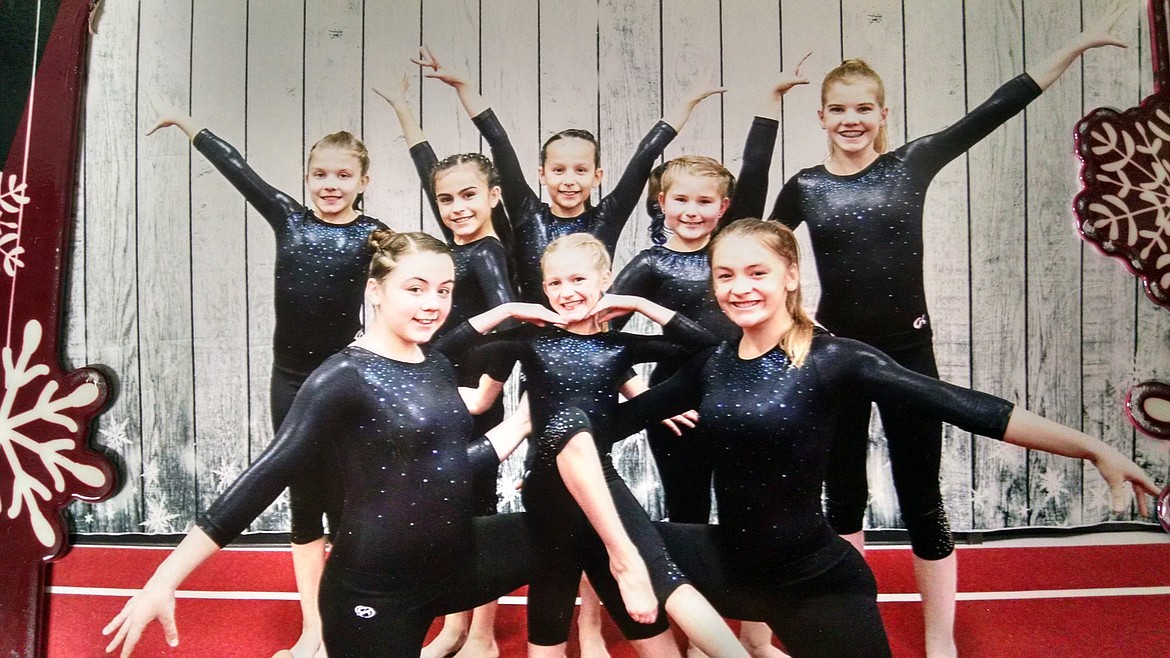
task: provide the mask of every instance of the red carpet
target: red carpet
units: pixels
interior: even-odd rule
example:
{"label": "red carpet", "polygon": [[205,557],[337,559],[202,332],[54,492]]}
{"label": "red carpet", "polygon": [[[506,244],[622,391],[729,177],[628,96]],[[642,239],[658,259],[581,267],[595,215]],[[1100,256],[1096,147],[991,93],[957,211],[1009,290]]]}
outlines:
{"label": "red carpet", "polygon": [[[1170,608],[1170,544],[1023,548],[960,548],[960,598],[957,619],[959,649],[962,656],[1167,656],[1170,627],[1165,621]],[[219,553],[184,584],[184,591],[201,598],[180,599],[176,608],[181,644],[176,650],[165,646],[159,626],[151,627],[134,655],[211,657],[242,656],[265,658],[294,641],[300,624],[289,552],[278,550],[229,550]],[[100,629],[123,605],[127,595],[103,590],[137,589],[168,550],[80,546],[52,567],[48,658],[74,658],[105,655]],[[922,655],[920,603],[902,600],[915,591],[908,549],[872,549],[867,556],[878,577],[883,616],[896,657]],[[503,656],[524,656],[524,606],[503,605],[496,629]],[[611,626],[607,625],[612,658],[635,656]]]}

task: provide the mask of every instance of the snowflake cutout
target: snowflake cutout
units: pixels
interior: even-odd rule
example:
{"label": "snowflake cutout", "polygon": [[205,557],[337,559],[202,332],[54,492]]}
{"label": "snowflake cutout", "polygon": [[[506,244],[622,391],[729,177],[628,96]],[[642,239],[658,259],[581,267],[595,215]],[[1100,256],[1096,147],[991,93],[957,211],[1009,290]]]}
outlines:
{"label": "snowflake cutout", "polygon": [[[17,402],[35,380],[51,373],[48,365],[41,363],[30,366],[30,361],[42,338],[42,327],[38,321],[31,320],[25,324],[20,355],[14,359],[12,346],[3,347],[2,355],[4,396],[0,400],[0,447],[12,476],[12,489],[6,501],[0,491],[0,507],[11,520],[25,513],[38,541],[46,547],[53,547],[58,533],[50,521],[46,503],[54,498],[53,492],[64,493],[66,485],[66,473],[89,487],[98,488],[107,484],[107,476],[100,468],[74,460],[69,453],[80,448],[73,436],[79,432],[77,420],[62,413],[67,410],[85,408],[96,401],[100,393],[98,385],[86,381],[64,395],[58,395],[59,383],[52,380],[45,382],[37,393],[36,402],[29,408],[17,411]],[[31,425],[55,425],[66,430],[43,430],[38,433],[43,436],[55,432],[66,435],[39,442],[27,435]]]}
{"label": "snowflake cutout", "polygon": [[149,499],[146,501],[147,507],[146,519],[140,523],[149,533],[156,534],[167,534],[175,532],[172,521],[178,517],[178,514],[171,513],[167,507],[165,501],[161,499]]}
{"label": "snowflake cutout", "polygon": [[111,422],[110,427],[100,429],[99,434],[104,441],[108,446],[116,449],[120,449],[131,445],[131,441],[127,434],[127,427],[130,419],[124,419],[117,422]]}
{"label": "snowflake cutout", "polygon": [[1141,106],[1122,113],[1106,108],[1095,110],[1080,121],[1076,126],[1077,151],[1084,164],[1081,175],[1084,188],[1077,196],[1074,206],[1079,219],[1079,229],[1085,239],[1095,244],[1106,254],[1123,260],[1132,272],[1143,280],[1148,295],[1158,304],[1170,309],[1170,147],[1170,96],[1155,95],[1146,99]]}
{"label": "snowflake cutout", "polygon": [[0,256],[3,262],[3,271],[9,276],[15,276],[17,268],[25,266],[20,257],[24,252],[24,248],[17,244],[20,238],[18,222],[4,221],[4,216],[19,213],[22,207],[29,202],[29,198],[25,193],[28,184],[22,182],[17,185],[17,176],[13,173],[6,178],[0,171],[0,186],[6,182],[7,189],[0,187]]}

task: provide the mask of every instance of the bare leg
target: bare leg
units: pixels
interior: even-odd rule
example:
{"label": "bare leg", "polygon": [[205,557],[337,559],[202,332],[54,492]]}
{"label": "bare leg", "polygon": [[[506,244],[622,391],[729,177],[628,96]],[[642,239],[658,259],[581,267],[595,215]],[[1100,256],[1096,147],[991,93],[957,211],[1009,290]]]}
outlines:
{"label": "bare leg", "polygon": [[864,531],[858,531],[858,532],[840,536],[856,548],[859,553],[864,556],[865,554],[865,548]]}
{"label": "bare leg", "polygon": [[589,432],[580,432],[570,439],[556,457],[558,470],[568,490],[582,510],[606,548],[609,558],[610,569],[617,583],[624,603],[631,618],[641,623],[651,623],[657,618],[658,605],[645,564],[622,524],[608,490],[597,452]]}
{"label": "bare leg", "polygon": [[673,633],[668,630],[656,636],[646,639],[630,641],[631,646],[640,658],[682,658]]}
{"label": "bare leg", "polygon": [[556,645],[548,646],[536,645],[528,642],[528,658],[565,658],[565,653],[566,643],[561,643]]}
{"label": "bare leg", "polygon": [[922,596],[924,618],[926,655],[930,658],[953,658],[958,655],[954,639],[954,629],[957,583],[957,557],[953,551],[948,557],[938,560],[927,560],[914,556],[913,561],[915,577]]}
{"label": "bare leg", "polygon": [[581,658],[610,658],[602,635],[602,629],[601,604],[598,596],[586,576],[582,575],[580,589],[581,605],[577,616],[579,646]]}
{"label": "bare leg", "polygon": [[463,611],[445,615],[443,626],[438,635],[420,651],[420,658],[445,658],[459,650],[464,646],[467,639],[472,617],[472,611]]}
{"label": "bare leg", "polygon": [[302,629],[300,637],[289,651],[294,658],[311,658],[324,655],[321,631],[321,621],[318,606],[318,592],[326,557],[326,538],[322,538],[308,543],[291,545],[294,573],[302,615]]}
{"label": "bare leg", "polygon": [[735,636],[727,624],[704,597],[692,585],[681,585],[666,599],[665,606],[670,616],[683,631],[695,647],[709,656],[720,658],[749,658],[748,652]]}
{"label": "bare leg", "polygon": [[498,605],[497,600],[478,607],[471,613],[471,622],[467,637],[461,649],[455,654],[455,658],[498,658],[500,654],[495,635],[495,622]]}
{"label": "bare leg", "polygon": [[739,636],[739,640],[752,658],[787,658],[788,655],[772,644],[772,629],[764,622],[742,622]]}

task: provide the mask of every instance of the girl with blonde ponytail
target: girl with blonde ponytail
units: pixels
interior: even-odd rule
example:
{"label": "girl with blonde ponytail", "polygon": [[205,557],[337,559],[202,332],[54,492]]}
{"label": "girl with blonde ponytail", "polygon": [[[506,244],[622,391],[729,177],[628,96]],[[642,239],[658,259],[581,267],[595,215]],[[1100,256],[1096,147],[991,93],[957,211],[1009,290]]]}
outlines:
{"label": "girl with blonde ponytail", "polygon": [[620,437],[684,410],[696,409],[709,439],[720,525],[658,524],[669,554],[702,595],[726,618],[765,621],[794,656],[889,656],[890,651],[877,606],[875,581],[862,556],[827,523],[821,508],[821,486],[835,440],[834,427],[842,410],[854,399],[901,405],[917,414],[950,422],[966,430],[1025,447],[1092,461],[1112,488],[1116,510],[1128,509],[1127,483],[1136,491],[1139,508],[1146,514],[1146,495],[1159,491],[1142,469],[1105,442],[1043,419],[1004,400],[907,370],[873,347],[817,329],[801,307],[799,253],[791,230],[777,223],[745,218],[729,225],[712,242],[710,255],[715,296],[727,316],[743,330],[742,338],[701,352],[667,381],[619,406],[612,434]]}

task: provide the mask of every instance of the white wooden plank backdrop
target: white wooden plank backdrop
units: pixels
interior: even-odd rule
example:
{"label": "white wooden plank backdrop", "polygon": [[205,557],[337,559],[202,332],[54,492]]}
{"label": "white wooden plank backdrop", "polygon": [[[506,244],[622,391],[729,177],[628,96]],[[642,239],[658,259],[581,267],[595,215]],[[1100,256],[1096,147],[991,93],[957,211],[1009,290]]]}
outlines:
{"label": "white wooden plank backdrop", "polygon": [[[415,111],[439,154],[481,149],[481,140],[449,88],[422,78],[406,59],[427,43],[443,61],[465,69],[504,121],[534,187],[539,143],[562,127],[585,127],[600,135],[606,191],[646,129],[700,79],[730,88],[701,105],[667,154],[716,155],[737,171],[747,126],[777,70],[813,50],[805,72],[815,82],[843,57],[865,57],[885,78],[892,146],[942,128],[1103,12],[1110,0],[845,0],[813,3],[784,0],[698,1],[459,0],[254,2],[167,0],[153,3],[106,2],[92,47],[64,355],[69,364],[105,363],[118,374],[120,397],[100,420],[96,441],[119,455],[127,476],[120,494],[108,502],[75,510],[77,530],[96,533],[179,532],[271,439],[267,390],[271,361],[273,241],[270,228],[173,129],[145,138],[154,120],[149,95],[162,92],[245,152],[250,163],[274,185],[295,194],[302,189],[302,166],[309,146],[323,134],[345,128],[366,139],[373,157],[366,210],[395,228],[435,230],[395,120],[371,87],[395,85],[408,72]],[[1152,90],[1145,20],[1134,10],[1121,31],[1132,48],[1093,51],[1026,111],[941,172],[928,195],[926,273],[940,372],[948,380],[992,392],[1106,439],[1143,464],[1161,481],[1170,476],[1170,448],[1132,432],[1119,405],[1129,385],[1170,373],[1170,313],[1152,305],[1121,266],[1080,243],[1069,206],[1078,184],[1071,125],[1093,106],[1132,106]],[[1014,448],[946,428],[943,490],[955,529],[1090,524],[1110,519],[1106,489],[1091,467]],[[794,90],[786,99],[772,177],[773,195],[788,176],[825,158],[825,138],[816,121],[817,84]],[[880,426],[874,425],[870,527],[900,527],[885,462]],[[654,514],[662,513],[652,462],[640,438],[623,445],[617,457],[633,488]],[[649,243],[640,212],[631,221],[617,252],[618,267]],[[255,522],[254,530],[286,528],[283,499]],[[508,485],[519,469],[513,461],[501,475],[505,508],[517,505]],[[810,308],[820,292],[811,258],[804,269]]]}

